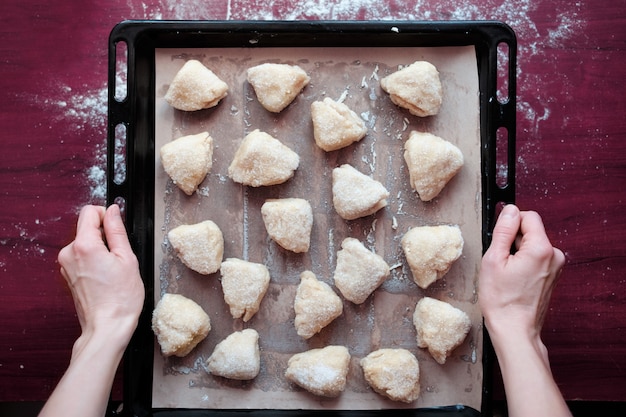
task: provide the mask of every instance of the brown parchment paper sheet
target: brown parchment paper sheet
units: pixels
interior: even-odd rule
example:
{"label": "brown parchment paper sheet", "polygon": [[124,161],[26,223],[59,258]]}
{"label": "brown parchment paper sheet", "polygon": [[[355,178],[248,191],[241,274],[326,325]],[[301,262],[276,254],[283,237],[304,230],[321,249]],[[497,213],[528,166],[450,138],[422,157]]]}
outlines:
{"label": "brown parchment paper sheet", "polygon": [[[462,404],[480,409],[482,380],[482,319],[477,303],[477,280],[481,253],[481,192],[478,76],[474,47],[446,47],[438,48],[289,48],[156,50],[155,128],[155,304],[164,292],[180,293],[199,303],[210,316],[213,330],[186,358],[163,358],[155,341],[153,400],[154,408],[273,409],[362,409],[409,408]],[[365,302],[359,306],[344,300],[344,314],[311,339],[304,340],[295,333],[293,303],[301,271],[308,269],[332,286],[337,253],[344,238],[355,237],[384,258],[392,269],[390,278]],[[232,318],[223,299],[219,272],[206,277],[189,270],[176,258],[166,239],[167,231],[179,225],[210,219],[217,223],[225,236],[225,258],[236,257],[267,265],[272,281],[258,313],[247,323]],[[411,189],[403,156],[403,144],[411,130],[429,131],[450,141],[463,150],[465,166],[436,199],[424,204]],[[258,128],[274,136],[299,154],[302,161],[294,177],[285,184],[251,189],[235,183],[227,176],[227,167],[244,135]],[[424,291],[417,287],[400,248],[400,237],[412,226],[458,223],[465,239],[463,254],[444,278]],[[444,366],[437,364],[426,351],[417,347],[412,317],[417,300],[426,295],[449,302],[468,313],[474,325],[464,344],[455,350]],[[288,382],[283,376],[290,355],[330,344],[346,345],[352,355],[346,391],[335,399],[314,396]],[[389,401],[370,390],[364,379],[358,361],[375,349],[400,346],[416,354],[420,364],[421,396],[413,405]],[[387,94],[380,88],[379,79],[417,60],[428,60],[439,68],[445,97],[439,116],[419,118],[392,104]],[[180,136],[207,130],[214,139],[213,168],[195,195],[185,196],[162,170],[158,151],[162,145]],[[331,169],[346,162],[383,183],[390,192],[388,206],[374,215],[353,221],[342,220],[332,207]],[[299,197],[308,199],[313,207],[314,221],[310,252],[298,255],[284,250],[268,238],[259,209],[267,198]],[[229,95],[214,108],[195,112],[174,111],[163,98],[173,77],[187,59],[199,59],[229,85]],[[262,109],[246,79],[246,68],[265,62],[299,64],[312,79],[295,101],[278,115]],[[315,146],[309,104],[326,97],[342,101],[364,119],[370,131],[362,141],[342,150],[326,153]],[[209,375],[203,366],[216,344],[234,331],[252,327],[260,333],[261,373],[252,381],[233,381]]]}

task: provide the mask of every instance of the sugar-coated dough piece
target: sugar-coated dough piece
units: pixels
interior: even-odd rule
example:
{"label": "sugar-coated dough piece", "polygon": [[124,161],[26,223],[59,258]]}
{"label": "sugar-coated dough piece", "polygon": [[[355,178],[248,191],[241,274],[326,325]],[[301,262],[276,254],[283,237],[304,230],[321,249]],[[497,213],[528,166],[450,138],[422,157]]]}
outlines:
{"label": "sugar-coated dough piece", "polygon": [[310,78],[303,69],[296,65],[269,63],[265,63],[247,69],[247,79],[254,89],[258,100],[265,109],[271,112],[277,113],[281,111],[291,103],[301,91],[309,82]]}
{"label": "sugar-coated dough piece", "polygon": [[309,271],[305,271],[301,273],[301,281],[297,289],[294,305],[294,309],[296,314],[295,321],[295,325],[298,335],[306,339],[310,338],[321,330],[336,318],[342,314],[343,310],[343,304],[340,297],[335,293],[329,285],[317,279],[313,272]]}
{"label": "sugar-coated dough piece", "polygon": [[293,355],[288,362],[288,367],[285,373],[287,379],[315,395],[329,397],[336,397],[344,391],[347,379],[347,374],[349,369],[350,357],[348,349],[343,346],[331,345],[326,347],[311,350]]}
{"label": "sugar-coated dough piece", "polygon": [[235,258],[227,258],[221,265],[221,280],[225,301],[229,306],[231,315],[236,319],[243,317],[244,322],[250,320],[259,309],[262,300],[269,286],[270,280],[270,276],[269,271],[265,265],[246,261]]}
{"label": "sugar-coated dough piece", "polygon": [[416,284],[424,290],[438,279],[442,278],[448,271],[454,262],[461,256],[464,242],[460,228],[456,226],[441,225],[439,226],[429,226],[415,227],[409,230],[401,239],[401,245]]}
{"label": "sugar-coated dough piece", "polygon": [[357,170],[348,163],[334,169],[332,173],[332,183],[333,205],[338,214],[345,220],[352,220],[370,215],[376,212],[387,205],[388,190],[379,182]]}
{"label": "sugar-coated dough piece", "polygon": [[269,199],[261,206],[261,211],[264,224],[269,236],[273,240],[285,249],[298,253],[308,252],[310,245],[310,239],[313,222],[313,215],[311,205],[307,200],[298,198],[285,198],[283,199]]}
{"label": "sugar-coated dough piece", "polygon": [[257,129],[246,136],[236,152],[233,160],[228,169],[228,175],[236,182],[254,187],[274,185],[283,183],[292,177],[299,164],[299,155],[270,135]]}
{"label": "sugar-coated dough piece", "polygon": [[398,401],[410,403],[418,399],[420,393],[419,370],[419,364],[417,358],[409,350],[397,348],[397,349],[384,348],[372,352],[361,360],[360,364],[363,370],[365,378],[374,391],[394,401]]}
{"label": "sugar-coated dough piece", "polygon": [[153,311],[152,320],[152,329],[160,346],[163,356],[173,356],[183,357],[190,353],[198,343],[205,339],[211,329],[210,319],[208,315],[196,302],[182,295],[165,293],[158,303]]}
{"label": "sugar-coated dough piece", "polygon": [[174,108],[185,111],[194,111],[208,108],[216,106],[227,94],[228,90],[228,85],[209,69],[200,62],[196,60],[188,60],[175,76],[171,83],[165,96],[165,100]]}
{"label": "sugar-coated dough piece", "polygon": [[452,178],[457,174],[464,164],[464,159],[460,149],[448,141],[429,133],[412,131],[409,138],[405,143],[404,157],[409,173],[411,186],[418,194],[422,201],[429,201],[435,198]]}
{"label": "sugar-coated dough piece", "polygon": [[164,169],[178,187],[188,195],[193,194],[204,179],[212,167],[213,143],[213,139],[206,131],[198,134],[185,136],[176,139],[168,143],[161,147],[160,152],[161,161]]}
{"label": "sugar-coated dough piece", "polygon": [[388,265],[382,257],[369,250],[359,241],[353,238],[345,238],[342,243],[342,249],[337,252],[337,263],[334,275],[334,281],[335,285],[346,299],[356,304],[361,304],[368,298],[370,294],[384,282],[390,274],[390,270]]}
{"label": "sugar-coated dough piece", "polygon": [[471,327],[471,322],[467,314],[463,311],[446,302],[427,297],[424,297],[418,302],[414,313],[413,320],[417,333],[417,343],[420,348],[427,348],[432,357],[440,364],[444,364],[454,349],[460,345],[465,339]]}
{"label": "sugar-coated dough piece", "polygon": [[408,109],[411,114],[422,117],[435,115],[439,112],[442,102],[443,93],[438,71],[435,66],[428,62],[424,61],[418,61],[406,67],[405,67],[386,77],[382,78],[380,82],[382,89],[388,93],[393,103],[403,108]]}
{"label": "sugar-coated dough piece", "polygon": [[311,104],[311,112],[313,124],[315,142],[319,147],[325,151],[332,151],[346,147],[353,143],[361,140],[367,134],[367,127],[362,119],[344,103],[337,102],[327,97],[322,101],[316,101]]}
{"label": "sugar-coated dough piece", "polygon": [[207,369],[211,374],[234,380],[250,380],[255,378],[258,374],[260,370],[260,354],[258,341],[260,336],[257,331],[253,329],[246,329],[231,334],[226,338],[217,344],[213,352],[207,361]]}
{"label": "sugar-coated dough piece", "polygon": [[213,221],[207,220],[202,222],[190,225],[181,225],[169,231],[168,235],[168,239],[180,260],[189,268],[201,274],[208,275],[217,271],[220,267],[223,258],[224,244],[223,234],[217,225]]}

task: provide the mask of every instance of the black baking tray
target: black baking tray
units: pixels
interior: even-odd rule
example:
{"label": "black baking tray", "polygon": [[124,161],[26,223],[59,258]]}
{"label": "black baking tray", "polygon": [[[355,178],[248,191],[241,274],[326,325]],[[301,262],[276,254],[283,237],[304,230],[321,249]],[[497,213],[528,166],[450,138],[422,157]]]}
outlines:
{"label": "black baking tray", "polygon": [[[399,416],[468,416],[491,415],[492,379],[492,365],[495,358],[487,333],[484,337],[483,360],[484,373],[481,411],[461,405],[411,410],[331,411],[287,410],[223,410],[151,409],[152,375],[154,337],[151,330],[151,313],[154,307],[154,231],[155,131],[155,48],[184,48],[345,47],[416,47],[475,46],[479,76],[480,128],[481,143],[482,231],[483,253],[489,245],[498,204],[514,202],[515,194],[516,58],[517,42],[513,30],[503,22],[487,21],[134,21],[125,21],[114,27],[109,37],[107,203],[122,203],[130,240],[138,259],[146,290],[145,305],[136,331],[126,351],[124,365],[123,407],[116,415],[170,417],[229,416],[381,416],[391,414]],[[126,96],[122,99],[115,98],[119,67],[120,45],[126,45]],[[497,91],[503,84],[506,100],[499,99]],[[125,127],[121,138],[119,126]]]}

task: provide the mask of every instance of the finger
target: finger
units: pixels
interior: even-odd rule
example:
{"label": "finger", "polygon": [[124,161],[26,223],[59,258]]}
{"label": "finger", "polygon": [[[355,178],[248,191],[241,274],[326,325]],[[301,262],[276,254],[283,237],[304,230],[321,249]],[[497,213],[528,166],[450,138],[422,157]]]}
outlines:
{"label": "finger", "polygon": [[84,239],[92,241],[102,240],[101,228],[105,212],[105,207],[88,205],[82,208],[78,219],[77,226],[76,239]]}
{"label": "finger", "polygon": [[494,251],[504,257],[510,255],[511,248],[517,237],[520,229],[521,218],[519,209],[514,205],[507,205],[502,210],[494,227],[492,241],[489,250]]}
{"label": "finger", "polygon": [[526,246],[530,249],[541,251],[544,250],[552,255],[552,246],[547,236],[543,222],[539,214],[533,211],[520,212],[521,221],[520,228],[522,239],[519,248]]}
{"label": "finger", "polygon": [[523,235],[529,233],[545,235],[545,227],[543,221],[541,217],[537,212],[533,211],[524,211],[520,212],[521,222],[520,228]]}
{"label": "finger", "polygon": [[113,203],[106,211],[103,224],[104,228],[104,231],[108,246],[110,251],[119,254],[126,254],[132,251],[128,238],[126,229],[121,217],[119,206]]}

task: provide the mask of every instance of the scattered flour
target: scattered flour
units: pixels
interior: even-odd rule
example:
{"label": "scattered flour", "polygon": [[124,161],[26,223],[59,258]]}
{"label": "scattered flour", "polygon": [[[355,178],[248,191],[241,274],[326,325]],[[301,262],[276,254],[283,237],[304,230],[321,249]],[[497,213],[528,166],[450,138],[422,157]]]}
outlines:
{"label": "scattered flour", "polygon": [[67,86],[69,96],[63,100],[68,105],[63,108],[65,117],[72,122],[68,126],[73,126],[77,130],[85,130],[89,128],[94,136],[95,145],[92,165],[87,170],[86,175],[91,192],[87,202],[95,204],[104,204],[106,200],[106,156],[107,148],[106,144],[107,130],[108,89],[106,83],[95,89],[76,94]]}

